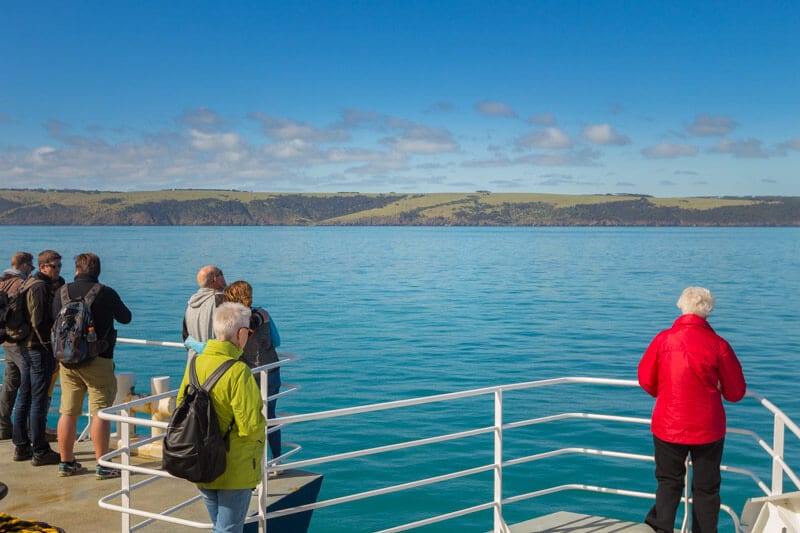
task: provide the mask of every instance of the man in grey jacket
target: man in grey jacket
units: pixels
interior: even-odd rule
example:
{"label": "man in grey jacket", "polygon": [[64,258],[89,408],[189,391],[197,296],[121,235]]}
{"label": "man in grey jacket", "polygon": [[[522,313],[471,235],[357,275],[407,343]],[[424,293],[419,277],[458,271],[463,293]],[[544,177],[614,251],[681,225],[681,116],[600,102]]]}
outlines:
{"label": "man in grey jacket", "polygon": [[[191,296],[188,302],[184,317],[182,331],[184,341],[189,335],[202,343],[213,337],[213,317],[215,309],[223,300],[226,283],[223,273],[219,268],[213,265],[206,265],[199,270],[197,274],[198,291]],[[188,360],[198,353],[189,347],[188,352]]]}

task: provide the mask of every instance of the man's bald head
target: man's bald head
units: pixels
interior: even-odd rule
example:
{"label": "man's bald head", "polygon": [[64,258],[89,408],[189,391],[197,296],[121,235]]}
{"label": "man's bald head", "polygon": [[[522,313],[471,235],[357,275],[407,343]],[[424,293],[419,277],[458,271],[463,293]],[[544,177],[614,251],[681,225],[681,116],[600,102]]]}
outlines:
{"label": "man's bald head", "polygon": [[219,291],[224,289],[226,285],[223,273],[219,268],[213,265],[206,265],[199,270],[197,274],[197,282],[199,287],[204,288],[212,288]]}

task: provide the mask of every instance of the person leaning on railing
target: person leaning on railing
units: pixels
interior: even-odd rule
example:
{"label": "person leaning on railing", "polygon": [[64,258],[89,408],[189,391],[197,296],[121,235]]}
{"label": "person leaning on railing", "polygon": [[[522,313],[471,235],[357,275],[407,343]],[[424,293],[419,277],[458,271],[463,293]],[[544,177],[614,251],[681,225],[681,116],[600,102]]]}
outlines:
{"label": "person leaning on railing", "polygon": [[746,384],[740,363],[729,343],[715,332],[706,320],[714,308],[715,302],[712,293],[703,287],[687,287],[676,302],[682,313],[670,329],[660,332],[649,345],[638,366],[638,380],[643,389],[656,399],[651,422],[656,466],[655,475],[658,482],[655,503],[644,521],[659,533],[673,533],[676,513],[684,487],[686,456],[691,455],[693,465],[692,486],[692,532],[697,533],[716,533],[720,506],[720,467],[726,429],[726,417],[721,398],[734,402],[741,400],[746,392]]}

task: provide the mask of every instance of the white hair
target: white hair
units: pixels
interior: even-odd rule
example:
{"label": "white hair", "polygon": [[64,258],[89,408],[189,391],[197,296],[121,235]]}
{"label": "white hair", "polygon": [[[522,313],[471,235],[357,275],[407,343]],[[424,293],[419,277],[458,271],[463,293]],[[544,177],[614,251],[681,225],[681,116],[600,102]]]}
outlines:
{"label": "white hair", "polygon": [[708,289],[701,287],[687,287],[682,293],[677,302],[677,307],[681,310],[683,314],[694,314],[704,318],[708,317],[713,311],[715,304],[715,300],[713,295]]}
{"label": "white hair", "polygon": [[216,338],[222,341],[234,341],[240,328],[248,328],[250,323],[251,310],[240,303],[226,302],[216,307],[213,318],[213,327]]}

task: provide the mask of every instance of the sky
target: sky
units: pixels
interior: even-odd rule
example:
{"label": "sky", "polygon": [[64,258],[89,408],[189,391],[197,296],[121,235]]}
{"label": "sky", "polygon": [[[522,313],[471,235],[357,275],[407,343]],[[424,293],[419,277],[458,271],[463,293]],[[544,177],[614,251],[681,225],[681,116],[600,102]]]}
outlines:
{"label": "sky", "polygon": [[0,0],[0,188],[61,188],[123,191],[196,188],[276,192],[317,192],[412,193],[489,191],[570,194],[646,194],[659,197],[800,195],[800,1],[490,1],[456,0],[341,1],[267,0],[253,2]]}

